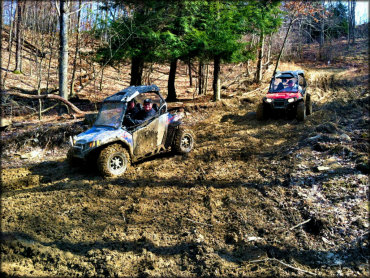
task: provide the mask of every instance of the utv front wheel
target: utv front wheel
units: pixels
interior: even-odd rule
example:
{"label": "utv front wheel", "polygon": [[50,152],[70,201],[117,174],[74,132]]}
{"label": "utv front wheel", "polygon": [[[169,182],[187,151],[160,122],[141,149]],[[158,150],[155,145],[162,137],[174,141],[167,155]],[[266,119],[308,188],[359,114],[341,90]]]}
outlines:
{"label": "utv front wheel", "polygon": [[174,139],[173,146],[175,152],[183,154],[188,153],[193,149],[194,145],[195,138],[193,134],[190,130],[180,127],[176,132]]}
{"label": "utv front wheel", "polygon": [[97,165],[100,172],[103,176],[110,177],[119,176],[124,174],[130,164],[130,157],[126,149],[124,149],[121,145],[117,144],[113,144],[103,149],[100,153],[97,160]]}
{"label": "utv front wheel", "polygon": [[257,107],[256,116],[257,116],[257,120],[260,121],[264,120],[266,118],[265,113],[266,115],[266,111],[264,111],[265,109],[263,108],[265,108],[263,104],[264,103],[260,103]]}
{"label": "utv front wheel", "polygon": [[67,153],[67,162],[69,165],[69,166],[73,167],[77,166],[81,163],[81,159],[79,159],[75,157],[74,156],[74,149],[72,148],[70,148]]}
{"label": "utv front wheel", "polygon": [[303,101],[299,103],[297,107],[297,117],[298,121],[304,121],[306,117],[306,108]]}

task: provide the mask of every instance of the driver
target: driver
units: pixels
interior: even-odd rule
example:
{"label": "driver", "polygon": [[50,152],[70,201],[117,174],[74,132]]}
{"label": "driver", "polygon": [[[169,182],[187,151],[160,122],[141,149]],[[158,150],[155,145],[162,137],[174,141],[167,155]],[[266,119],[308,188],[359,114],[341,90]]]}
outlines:
{"label": "driver", "polygon": [[126,114],[131,116],[131,117],[135,118],[135,115],[140,111],[138,107],[136,107],[134,99],[133,101],[132,99],[129,103],[128,101],[127,110]]}
{"label": "driver", "polygon": [[138,107],[136,107],[134,99],[133,101],[132,99],[129,103],[128,101],[126,113],[123,123],[123,125],[127,126],[131,126],[132,124],[131,118],[135,118],[136,116],[139,112],[140,111]]}
{"label": "driver", "polygon": [[284,84],[282,83],[285,83],[285,79],[282,79],[282,80],[278,85],[276,89],[276,91],[282,91],[284,88]]}
{"label": "driver", "polygon": [[132,119],[130,115],[127,116],[127,120],[133,125],[138,125],[146,121],[154,116],[156,112],[155,111],[152,107],[153,105],[152,100],[148,98],[149,99],[145,99],[143,103],[143,109],[136,113],[135,117],[133,118]]}

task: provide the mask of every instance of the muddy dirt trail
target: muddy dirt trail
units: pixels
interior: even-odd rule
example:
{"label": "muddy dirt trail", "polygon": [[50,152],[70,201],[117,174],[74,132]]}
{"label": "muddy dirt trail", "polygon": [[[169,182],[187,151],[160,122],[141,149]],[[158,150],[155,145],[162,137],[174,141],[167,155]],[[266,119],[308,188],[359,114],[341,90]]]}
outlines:
{"label": "muddy dirt trail", "polygon": [[[41,162],[39,154],[23,160],[8,151],[3,154],[2,230],[1,271],[4,275],[47,276],[94,276],[98,277],[153,276],[301,276],[311,275],[334,276],[369,276],[369,251],[368,210],[369,92],[357,87],[349,93],[334,86],[340,82],[327,77],[323,80],[311,73],[311,87],[314,103],[314,113],[303,123],[282,117],[261,122],[256,121],[255,109],[263,92],[250,95],[246,94],[223,100],[215,108],[186,110],[184,120],[196,134],[197,142],[194,151],[185,156],[164,154],[133,165],[122,178],[104,179],[86,166],[71,168],[65,161],[66,147],[43,152]],[[331,75],[343,80],[342,74],[330,70]],[[332,76],[327,72],[321,76]]]}

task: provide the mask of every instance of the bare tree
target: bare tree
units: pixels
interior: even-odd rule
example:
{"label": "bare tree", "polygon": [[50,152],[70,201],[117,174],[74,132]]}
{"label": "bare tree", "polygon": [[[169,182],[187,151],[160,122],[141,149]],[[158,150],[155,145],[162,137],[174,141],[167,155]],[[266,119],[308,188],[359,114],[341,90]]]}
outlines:
{"label": "bare tree", "polygon": [[277,71],[282,54],[287,41],[288,36],[292,26],[293,26],[294,22],[295,22],[303,17],[308,17],[313,15],[317,12],[322,10],[323,14],[322,17],[324,18],[325,15],[323,6],[321,10],[320,7],[316,7],[314,3],[303,1],[288,1],[284,3],[284,9],[287,11],[288,15],[288,26],[284,39],[282,46],[278,55],[278,56],[273,74],[274,76],[276,72]]}
{"label": "bare tree", "polygon": [[[323,49],[325,41],[325,26],[324,13],[324,9],[325,8],[323,8],[321,12],[322,15],[320,21],[320,32],[319,49],[319,57],[321,61],[323,58]],[[322,6],[324,7],[324,3],[325,2],[322,2]]]}
{"label": "bare tree", "polygon": [[71,82],[70,93],[70,97],[74,97],[75,96],[74,89],[75,78],[76,74],[77,62],[77,56],[79,51],[80,43],[80,30],[81,12],[81,8],[82,0],[79,0],[78,12],[77,19],[77,28],[76,33],[77,31],[76,43],[75,54],[73,62],[73,66]]}
{"label": "bare tree", "polygon": [[203,61],[201,60],[199,60],[198,77],[198,94],[200,95],[204,95],[206,94],[205,81],[205,66]]}
{"label": "bare tree", "polygon": [[262,78],[262,69],[264,53],[264,45],[265,35],[263,31],[264,30],[261,30],[259,42],[258,47],[258,58],[257,67],[256,71],[255,80],[257,83],[261,82]]}
{"label": "bare tree", "polygon": [[[3,36],[3,5],[3,1],[1,1],[0,4],[0,41],[2,44]],[[4,89],[2,75],[2,56],[3,58],[2,51],[2,47],[0,47],[0,91],[1,93]]]}
{"label": "bare tree", "polygon": [[13,37],[13,29],[14,25],[13,12],[13,0],[12,0],[10,4],[10,16],[9,14],[10,22],[9,36],[8,45],[8,49],[9,55],[6,70],[3,80],[3,85],[5,88],[5,84],[8,73],[9,70],[12,53]]}
{"label": "bare tree", "polygon": [[268,41],[267,50],[267,55],[265,55],[265,62],[264,66],[270,67],[269,66],[271,62],[270,60],[271,58],[272,39],[272,35],[273,37],[272,33],[269,37]]}
{"label": "bare tree", "polygon": [[22,26],[22,12],[24,4],[23,1],[19,0],[17,2],[17,13],[16,32],[16,53],[15,58],[16,64],[14,72],[17,73],[21,73],[21,46]]}
{"label": "bare tree", "polygon": [[[220,79],[221,63],[221,56],[219,55],[215,55],[214,60],[214,76],[212,86],[214,94],[213,95],[213,101],[220,101],[221,99],[221,83]],[[205,85],[205,92],[207,89],[207,85]]]}
{"label": "bare tree", "polygon": [[189,57],[188,62],[188,66],[189,82],[189,86],[192,87],[192,69],[191,60]]}
{"label": "bare tree", "polygon": [[355,44],[355,16],[356,0],[348,0],[348,21],[349,25],[348,40],[348,44]]}
{"label": "bare tree", "polygon": [[[49,56],[47,73],[46,84],[46,92],[49,92],[50,75],[51,67],[51,63],[54,53],[54,45],[56,40],[56,36],[52,35],[51,37],[52,37],[50,41],[49,39],[49,43],[48,46],[50,50]],[[57,18],[54,16],[50,16],[49,19],[49,34],[52,34],[56,32],[57,22]]]}
{"label": "bare tree", "polygon": [[59,36],[60,40],[59,55],[59,94],[62,98],[67,99],[68,97],[68,90],[67,92],[68,85],[67,81],[68,67],[68,6],[66,0],[60,0],[60,11],[59,9],[60,14],[59,19],[60,25]]}
{"label": "bare tree", "polygon": [[177,66],[178,59],[176,58],[172,60],[171,59],[170,68],[170,69],[168,81],[168,95],[166,100],[169,101],[176,101],[177,99],[176,91],[175,86],[175,82]]}

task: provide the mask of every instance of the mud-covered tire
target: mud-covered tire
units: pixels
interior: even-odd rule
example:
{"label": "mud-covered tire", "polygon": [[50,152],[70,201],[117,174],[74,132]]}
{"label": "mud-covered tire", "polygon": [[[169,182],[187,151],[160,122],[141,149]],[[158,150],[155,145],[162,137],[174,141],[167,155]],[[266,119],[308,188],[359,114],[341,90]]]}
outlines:
{"label": "mud-covered tire", "polygon": [[306,117],[306,108],[304,103],[303,101],[301,102],[297,105],[297,114],[296,114],[298,122],[299,121],[304,121]]}
{"label": "mud-covered tire", "polygon": [[263,103],[260,103],[257,107],[256,116],[258,121],[261,121],[265,119],[265,111]]}
{"label": "mud-covered tire", "polygon": [[124,174],[130,165],[130,158],[129,154],[125,148],[118,144],[114,144],[108,146],[101,151],[98,157],[97,162],[97,166],[100,173],[105,177],[111,177],[120,176]]}
{"label": "mud-covered tire", "polygon": [[312,114],[312,102],[311,97],[308,93],[307,95],[306,98],[306,114],[307,116]]}
{"label": "mud-covered tire", "polygon": [[188,129],[181,127],[179,127],[176,131],[173,142],[173,148],[174,152],[182,154],[188,153],[194,148],[195,142],[195,137],[192,131]]}
{"label": "mud-covered tire", "polygon": [[73,148],[70,148],[67,153],[66,158],[66,160],[69,166],[73,167],[77,166],[81,164],[81,159],[74,157],[74,152]]}

